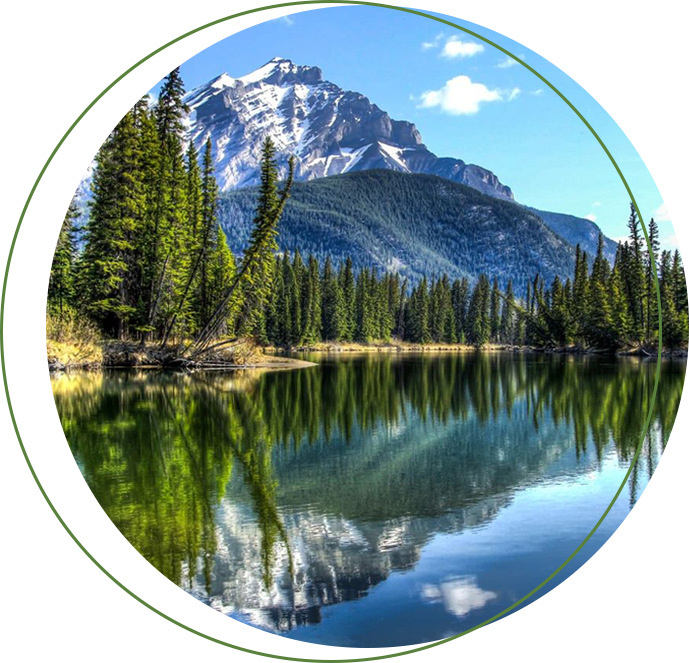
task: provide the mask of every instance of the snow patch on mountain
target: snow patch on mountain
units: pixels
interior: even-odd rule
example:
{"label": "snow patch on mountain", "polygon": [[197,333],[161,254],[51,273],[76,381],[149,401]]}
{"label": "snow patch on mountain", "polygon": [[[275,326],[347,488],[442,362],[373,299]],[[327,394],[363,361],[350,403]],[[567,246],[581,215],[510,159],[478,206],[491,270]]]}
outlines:
{"label": "snow patch on mountain", "polygon": [[[408,173],[432,174],[470,186],[497,198],[514,200],[512,191],[491,172],[479,166],[468,164],[459,159],[438,157],[427,149],[415,125],[409,122],[395,120],[360,93],[345,90],[323,79],[320,67],[298,65],[287,59],[276,57],[255,71],[237,78],[223,73],[187,93],[183,99],[190,111],[183,120],[186,133],[185,141],[192,140],[200,153],[207,139],[211,140],[217,181],[221,191],[255,185],[259,180],[261,149],[266,136],[271,136],[276,146],[280,175],[286,175],[289,156],[294,156],[296,161],[295,178],[302,181],[351,172],[375,169],[385,169]],[[86,215],[92,177],[92,166],[82,181],[77,196]]]}

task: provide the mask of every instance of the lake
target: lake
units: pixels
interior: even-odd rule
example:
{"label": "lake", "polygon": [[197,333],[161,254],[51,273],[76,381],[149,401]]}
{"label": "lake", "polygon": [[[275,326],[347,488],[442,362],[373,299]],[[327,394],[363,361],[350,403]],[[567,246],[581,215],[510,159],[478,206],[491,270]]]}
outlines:
{"label": "lake", "polygon": [[[301,370],[179,373],[129,370],[66,374],[52,378],[55,400],[72,453],[94,495],[123,535],[161,573],[210,607],[256,627],[291,638],[330,645],[362,647],[409,645],[436,640],[465,631],[502,611],[536,587],[574,551],[602,515],[625,476],[643,431],[657,363],[638,359],[502,353],[432,354],[378,354],[305,356],[319,365]],[[540,592],[548,591],[592,556],[624,519],[645,487],[665,448],[681,396],[686,361],[663,361],[653,422],[638,463],[607,519],[570,565]]]}

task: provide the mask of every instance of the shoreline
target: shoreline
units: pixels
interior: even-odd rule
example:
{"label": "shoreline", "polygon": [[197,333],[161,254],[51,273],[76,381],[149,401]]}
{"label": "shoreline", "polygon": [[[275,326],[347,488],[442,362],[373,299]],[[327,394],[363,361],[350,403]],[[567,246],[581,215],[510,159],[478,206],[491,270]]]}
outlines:
{"label": "shoreline", "polygon": [[[655,348],[634,347],[620,348],[615,350],[585,347],[576,345],[557,347],[544,347],[501,344],[486,344],[480,347],[463,344],[431,343],[427,344],[417,344],[391,341],[378,343],[327,343],[323,342],[308,346],[296,346],[287,350],[270,346],[264,348],[264,352],[277,355],[283,352],[300,353],[346,354],[365,353],[513,353],[558,354],[588,356],[624,356],[646,358],[657,358],[658,354]],[[687,358],[687,348],[662,351],[661,358]]]}
{"label": "shoreline", "polygon": [[193,372],[204,371],[233,371],[253,370],[274,371],[307,368],[317,365],[307,360],[270,353],[256,347],[249,342],[240,342],[230,351],[225,350],[214,353],[202,362],[192,362],[178,359],[179,346],[170,346],[162,348],[156,345],[142,347],[138,344],[132,343],[108,341],[91,345],[88,350],[75,357],[70,351],[70,346],[61,347],[59,343],[52,342],[49,346],[47,356],[49,374],[63,373],[73,371],[96,371],[108,369],[130,369],[160,371]]}
{"label": "shoreline", "polygon": [[[293,353],[308,354],[344,354],[405,353],[411,354],[444,353],[468,353],[551,354],[589,356],[634,357],[641,359],[653,359],[658,357],[657,351],[640,347],[619,349],[614,351],[572,346],[548,348],[494,344],[487,344],[479,348],[463,344],[446,344],[440,343],[418,344],[395,342],[380,343],[320,343],[310,346],[298,346],[287,349],[269,346],[259,351],[251,348],[239,362],[222,355],[199,365],[175,366],[165,361],[161,352],[153,349],[142,349],[137,346],[123,343],[103,346],[99,358],[92,357],[83,361],[61,361],[59,357],[48,355],[48,369],[51,374],[76,370],[93,371],[108,369],[130,369],[192,371],[292,370],[316,366],[316,363],[289,355]],[[661,359],[687,359],[687,349],[676,349],[662,352]]]}

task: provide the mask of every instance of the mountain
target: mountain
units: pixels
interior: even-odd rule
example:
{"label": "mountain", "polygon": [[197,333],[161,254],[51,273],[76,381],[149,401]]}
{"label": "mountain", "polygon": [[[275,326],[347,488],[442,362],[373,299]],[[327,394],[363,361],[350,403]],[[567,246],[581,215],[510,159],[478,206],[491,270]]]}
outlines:
{"label": "mountain", "polygon": [[[591,220],[577,217],[567,214],[544,211],[528,208],[540,217],[555,232],[573,246],[580,245],[582,249],[586,251],[590,257],[589,265],[597,252],[598,240],[601,229]],[[617,242],[604,236],[604,253],[610,264],[614,263],[617,247]]]}
{"label": "mountain", "polygon": [[[221,217],[233,250],[240,253],[246,245],[255,197],[251,187],[257,184],[261,146],[266,136],[272,136],[278,150],[278,159],[283,175],[289,155],[296,155],[296,186],[282,226],[280,243],[286,249],[337,257],[351,255],[358,267],[368,266],[370,260],[381,269],[395,269],[412,278],[446,272],[451,276],[472,275],[484,270],[499,277],[503,286],[508,276],[516,277],[519,292],[525,292],[526,281],[538,271],[546,278],[571,276],[572,249],[578,242],[593,256],[600,228],[587,219],[527,208],[515,202],[512,191],[490,171],[454,158],[438,157],[427,149],[417,128],[410,122],[395,120],[359,92],[346,91],[324,79],[319,67],[297,65],[283,58],[275,58],[254,72],[236,79],[225,73],[185,94],[188,136],[200,151],[208,137],[212,141],[218,185],[227,194],[221,205]],[[86,223],[92,167],[78,189],[78,200]],[[444,180],[385,178],[382,170],[401,175],[436,176]],[[616,243],[606,238],[606,256],[613,261]],[[371,178],[332,179],[375,171]],[[405,192],[397,200],[386,187]],[[439,201],[433,199],[432,191],[442,191]],[[313,186],[301,187],[298,182],[311,182]],[[466,206],[476,198],[475,209]],[[473,197],[471,189],[485,196]]]}
{"label": "mountain", "polygon": [[188,93],[184,98],[191,111],[188,119],[189,135],[199,150],[209,137],[215,149],[216,174],[221,191],[257,184],[261,144],[266,136],[271,136],[276,144],[283,173],[289,154],[296,156],[296,180],[307,180],[345,173],[376,169],[387,169],[400,172],[437,175],[469,186],[499,199],[514,200],[513,192],[490,171],[454,158],[440,158],[427,149],[417,128],[410,122],[394,120],[362,94],[344,90],[323,78],[321,69],[314,66],[301,66],[281,57],[274,59],[248,75],[235,79],[225,73]]}
{"label": "mountain", "polygon": [[[513,278],[517,294],[523,295],[529,282],[538,271],[549,283],[556,274],[564,278],[572,275],[574,262],[574,248],[549,228],[538,215],[522,206],[486,195],[470,187],[436,176],[409,174],[386,170],[368,170],[295,183],[280,223],[279,248],[292,252],[297,248],[304,254],[312,253],[322,259],[329,255],[336,263],[351,255],[356,267],[375,265],[378,270],[393,270],[415,282],[421,277],[446,273],[452,278],[466,276],[472,279],[483,272],[496,277],[504,289],[509,278]],[[219,206],[219,218],[233,251],[240,253],[247,246],[257,193],[252,187],[222,193]]]}

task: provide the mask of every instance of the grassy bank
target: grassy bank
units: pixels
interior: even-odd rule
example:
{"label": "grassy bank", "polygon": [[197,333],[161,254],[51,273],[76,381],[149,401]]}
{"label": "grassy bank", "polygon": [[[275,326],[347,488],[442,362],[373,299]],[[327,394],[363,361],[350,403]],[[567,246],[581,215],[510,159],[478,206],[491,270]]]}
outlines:
{"label": "grassy bank", "polygon": [[[146,344],[100,339],[84,330],[77,327],[62,327],[58,332],[49,326],[49,335],[46,341],[48,365],[51,372],[71,371],[76,369],[91,370],[103,368],[138,368],[163,369],[172,367],[174,358],[178,357],[184,345],[183,343],[168,344],[163,346],[157,343]],[[283,370],[313,366],[313,362],[267,353],[249,340],[236,343],[205,356],[203,365],[190,367],[202,370],[239,370],[246,369]]]}
{"label": "grassy bank", "polygon": [[[78,370],[95,370],[103,368],[167,369],[171,368],[165,361],[160,359],[162,350],[156,346],[142,348],[138,345],[130,345],[122,343],[112,344],[96,344],[87,348],[67,343],[47,340],[48,364],[50,372]],[[216,356],[210,357],[208,363],[191,370],[244,370],[248,369],[275,370],[285,370],[315,366],[313,362],[290,357],[281,356],[271,353],[256,352],[240,361]]]}
{"label": "grassy bank", "polygon": [[[180,340],[162,346],[158,343],[145,344],[103,339],[92,326],[68,316],[58,320],[49,318],[47,322],[47,353],[49,369],[54,372],[74,369],[123,368],[187,368],[201,370],[226,370],[249,369],[280,370],[313,366],[311,362],[287,356],[285,348],[271,346],[261,347],[248,339],[238,341],[204,356],[202,362],[189,365],[175,363],[186,344]],[[394,340],[389,341],[355,342],[323,342],[290,348],[290,352],[325,353],[440,353],[507,352],[511,353],[526,352],[557,354],[611,354],[645,357],[657,357],[657,350],[648,347],[636,346],[610,350],[573,345],[562,347],[538,347],[501,344],[484,344],[480,349],[468,344],[434,343],[420,344]],[[663,356],[680,358],[688,356],[686,349],[663,352]]]}
{"label": "grassy bank", "polygon": [[[351,342],[323,342],[290,348],[291,352],[336,353],[395,353],[399,352],[420,353],[447,352],[461,353],[484,352],[510,352],[514,353],[527,352],[551,354],[590,355],[613,355],[624,356],[657,357],[657,348],[642,346],[631,346],[615,349],[598,348],[573,345],[558,347],[541,347],[522,345],[498,344],[484,344],[478,349],[475,345],[439,343],[418,344],[395,340],[365,343]],[[687,349],[664,350],[661,356],[682,358],[687,356]],[[270,354],[280,354],[286,349],[269,346],[263,350]]]}

